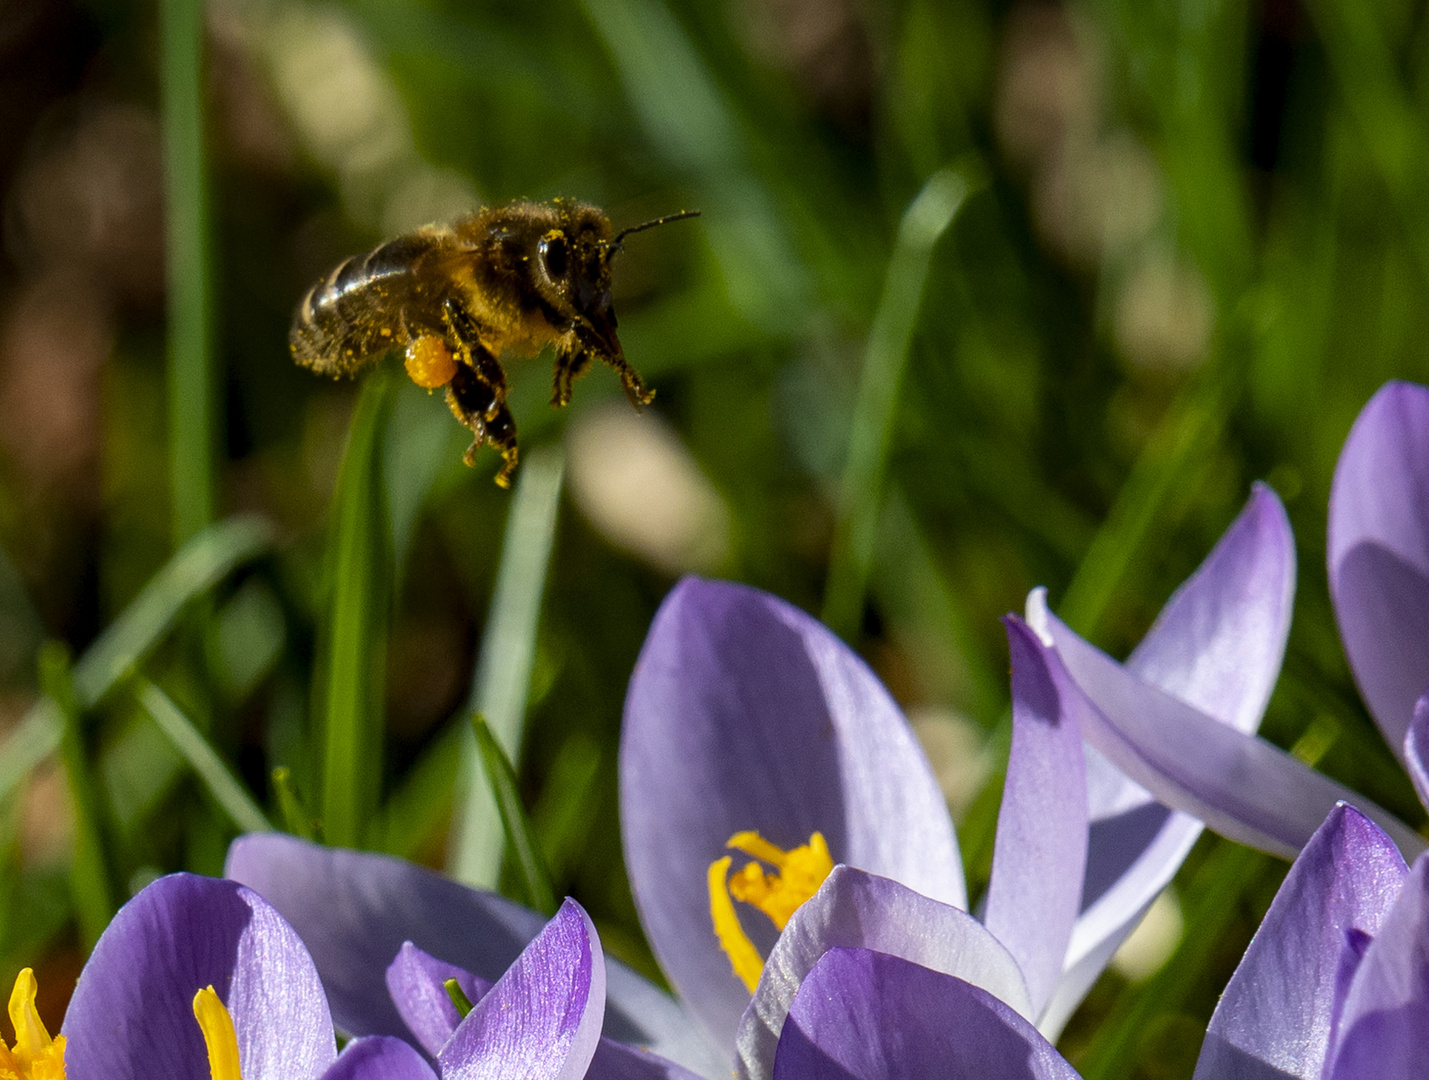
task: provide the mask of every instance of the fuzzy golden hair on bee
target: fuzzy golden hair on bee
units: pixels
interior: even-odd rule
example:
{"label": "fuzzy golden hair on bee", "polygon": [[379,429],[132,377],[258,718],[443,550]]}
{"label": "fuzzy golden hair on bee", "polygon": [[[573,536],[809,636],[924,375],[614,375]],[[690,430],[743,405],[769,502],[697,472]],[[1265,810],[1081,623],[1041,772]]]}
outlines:
{"label": "fuzzy golden hair on bee", "polygon": [[671,214],[614,233],[605,212],[588,204],[558,198],[549,203],[519,202],[480,211],[449,225],[430,225],[343,261],[309,290],[296,309],[289,340],[297,364],[333,378],[356,375],[394,348],[403,350],[406,371],[417,384],[432,390],[442,386],[453,415],[474,433],[464,459],[469,466],[483,443],[493,445],[505,459],[495,481],[507,487],[518,460],[517,429],[506,403],[508,387],[503,357],[535,356],[549,345],[555,350],[552,405],[567,405],[575,382],[596,359],[613,369],[637,409],[655,397],[623,356],[611,292],[611,263],[628,235],[699,214],[698,210]]}

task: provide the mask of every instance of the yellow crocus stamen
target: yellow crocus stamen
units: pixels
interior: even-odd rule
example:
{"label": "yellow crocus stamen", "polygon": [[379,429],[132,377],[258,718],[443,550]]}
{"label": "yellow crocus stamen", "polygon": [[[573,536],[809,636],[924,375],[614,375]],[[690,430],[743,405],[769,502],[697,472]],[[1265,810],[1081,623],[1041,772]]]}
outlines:
{"label": "yellow crocus stamen", "polygon": [[202,1032],[206,1044],[212,1080],[241,1080],[238,1046],[234,1027],[230,1014],[211,985],[198,991],[193,1000],[193,1010]]}
{"label": "yellow crocus stamen", "polygon": [[8,1049],[0,1041],[0,1077],[7,1073],[20,1080],[65,1080],[64,1052],[66,1039],[62,1035],[52,1039],[39,1015],[35,1003],[38,987],[32,968],[24,968],[17,977],[9,1001],[8,1011],[15,1033],[14,1049]]}
{"label": "yellow crocus stamen", "polygon": [[781,932],[795,911],[816,892],[833,869],[833,861],[821,832],[813,833],[808,844],[788,851],[778,848],[751,830],[732,835],[725,846],[743,852],[775,867],[777,872],[767,874],[757,862],[750,861],[730,878],[731,856],[725,856],[711,864],[708,874],[708,887],[714,931],[721,947],[730,960],[735,974],[754,993],[764,962],[739,922],[732,900],[748,903],[764,913]]}
{"label": "yellow crocus stamen", "polygon": [[734,899],[751,904],[768,916],[778,930],[782,930],[795,910],[815,894],[834,867],[824,837],[818,832],[813,833],[808,844],[786,852],[774,846],[754,832],[741,832],[730,838],[726,846],[743,851],[775,866],[779,872],[772,874],[764,873],[757,863],[750,862],[729,881],[729,888]]}
{"label": "yellow crocus stamen", "polygon": [[708,873],[708,887],[714,932],[722,949],[731,960],[734,974],[745,984],[751,994],[755,991],[763,966],[763,959],[741,927],[725,882],[732,860],[730,856],[724,856],[710,865]]}

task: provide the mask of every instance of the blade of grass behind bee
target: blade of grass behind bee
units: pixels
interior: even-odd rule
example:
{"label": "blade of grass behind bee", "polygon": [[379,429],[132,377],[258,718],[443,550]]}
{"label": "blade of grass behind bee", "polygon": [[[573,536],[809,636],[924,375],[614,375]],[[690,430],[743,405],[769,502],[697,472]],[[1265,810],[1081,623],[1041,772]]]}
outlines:
{"label": "blade of grass behind bee", "polygon": [[99,787],[89,758],[80,724],[81,712],[74,690],[73,674],[66,647],[60,642],[48,642],[40,649],[39,664],[41,688],[62,718],[62,735],[59,748],[71,793],[75,816],[74,856],[69,878],[82,941],[86,950],[91,949],[113,916],[116,909],[112,876],[105,855],[105,840],[99,800]]}
{"label": "blade of grass behind bee", "polygon": [[237,566],[261,554],[272,543],[272,530],[261,518],[237,517],[220,522],[193,537],[154,575],[124,611],[81,656],[74,669],[75,694],[82,709],[92,708],[160,642],[186,605],[211,588]]}
{"label": "blade of grass behind bee", "polygon": [[529,905],[547,915],[553,915],[556,910],[555,896],[548,871],[534,837],[534,833],[518,792],[513,768],[483,716],[475,712],[472,725],[480,759],[492,792],[522,890]]}
{"label": "blade of grass behind bee", "polygon": [[241,832],[257,832],[272,831],[273,827],[245,787],[233,774],[212,746],[197,729],[192,722],[160,688],[148,680],[136,679],[135,692],[140,704],[193,769],[218,806]]}
{"label": "blade of grass behind bee", "polygon": [[[156,647],[187,605],[238,566],[262,553],[272,542],[271,528],[259,518],[237,517],[217,523],[193,538],[155,574],[118,618],[100,635],[74,666],[71,678],[75,699],[81,711],[95,706]],[[0,748],[0,801],[7,797],[30,770],[59,748],[64,722],[51,701],[43,699],[30,710],[20,725]]]}
{"label": "blade of grass behind bee", "polygon": [[1080,633],[1092,638],[1116,591],[1155,531],[1169,527],[1171,509],[1195,490],[1194,477],[1204,467],[1224,427],[1239,379],[1238,366],[1230,362],[1224,340],[1194,383],[1183,390],[1150,437],[1080,563],[1058,609],[1062,618]]}
{"label": "blade of grass behind bee", "polygon": [[215,414],[209,356],[211,294],[209,284],[207,193],[204,158],[202,53],[205,37],[204,4],[199,0],[162,0],[160,7],[162,64],[161,87],[166,187],[166,225],[168,318],[168,376],[172,517],[175,544],[182,544],[212,521],[215,440],[213,430]]}
{"label": "blade of grass behind bee", "polygon": [[271,771],[271,781],[279,810],[282,815],[285,829],[292,834],[308,840],[316,839],[310,815],[302,802],[294,785],[290,769],[285,766],[278,766]]}
{"label": "blade of grass behind bee", "polygon": [[376,802],[382,745],[381,712],[387,607],[392,577],[389,528],[382,493],[380,435],[390,400],[392,381],[380,370],[368,377],[360,393],[334,499],[334,518],[325,562],[330,601],[326,623],[322,629],[323,746],[322,823],[326,841],[337,846],[358,846]]}
{"label": "blade of grass behind bee", "polygon": [[822,618],[835,632],[849,638],[858,629],[873,552],[898,396],[912,336],[921,305],[934,246],[964,204],[970,190],[969,167],[943,169],[930,178],[904,212],[868,342],[838,501],[838,509]]}
{"label": "blade of grass behind bee", "polygon": [[[484,716],[503,753],[514,762],[519,756],[538,625],[559,506],[564,467],[560,449],[545,446],[531,454],[522,469],[508,517],[495,586],[474,681],[472,709]],[[459,880],[480,887],[495,887],[500,872],[501,832],[486,784],[481,780],[484,769],[475,741],[466,739],[452,842],[448,855],[448,871]]]}

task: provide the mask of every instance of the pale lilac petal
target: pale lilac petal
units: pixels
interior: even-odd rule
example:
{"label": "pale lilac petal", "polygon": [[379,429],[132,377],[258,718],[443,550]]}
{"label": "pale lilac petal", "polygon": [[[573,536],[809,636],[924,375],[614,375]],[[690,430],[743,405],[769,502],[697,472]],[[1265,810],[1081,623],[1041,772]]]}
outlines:
{"label": "pale lilac petal", "polygon": [[417,1051],[400,1039],[389,1036],[368,1036],[351,1041],[324,1075],[322,1080],[437,1080],[437,1075]]}
{"label": "pale lilac petal", "polygon": [[961,909],[934,901],[894,881],[838,865],[817,894],[794,913],[769,956],[751,1004],[744,1014],[736,1041],[737,1073],[746,1080],[770,1080],[781,1030],[801,984],[823,954],[833,947],[865,948],[900,957],[982,987],[1025,1015],[1031,1014],[1025,982],[1013,956],[984,926]]}
{"label": "pale lilac petal", "polygon": [[1360,413],[1347,438],[1336,467],[1329,504],[1328,567],[1331,593],[1344,647],[1363,698],[1394,753],[1401,753],[1415,703],[1429,685],[1429,388],[1392,381],[1380,389]]}
{"label": "pale lilac petal", "polygon": [[1283,857],[1293,858],[1338,801],[1348,801],[1377,822],[1407,854],[1424,850],[1424,840],[1383,809],[1310,768],[1268,742],[1233,729],[1140,680],[1046,612],[1044,618],[1060,661],[1094,705],[1083,721],[1083,735],[1119,769],[1165,804],[1197,817],[1223,836]]}
{"label": "pale lilac petal", "polygon": [[1296,576],[1295,545],[1289,522],[1278,496],[1267,485],[1255,483],[1250,500],[1194,574],[1177,590],[1125,664],[1134,675],[1241,732],[1256,732],[1282,666],[1292,615]]}
{"label": "pale lilac petal", "polygon": [[459,1025],[462,1019],[445,986],[446,980],[455,979],[469,1000],[476,1003],[493,985],[456,965],[438,959],[406,941],[386,972],[386,982],[390,996],[411,1033],[428,1053],[435,1057]]}
{"label": "pale lilac petal", "polygon": [[465,1018],[437,1057],[442,1080],[582,1080],[599,1042],[605,1002],[604,962],[597,933],[581,906],[567,899],[558,912]]}
{"label": "pale lilac petal", "polygon": [[[1280,668],[1291,619],[1295,578],[1295,545],[1283,508],[1271,488],[1256,484],[1247,505],[1193,575],[1176,591],[1125,666],[1133,675],[1244,733],[1256,732]],[[1081,913],[1073,930],[1064,973],[1038,1027],[1054,1039],[1110,959],[1178,869],[1203,828],[1200,821],[1162,806],[1147,790],[1124,775],[1092,746],[1086,748],[1090,835]],[[1052,633],[1045,614],[1045,590],[1036,590],[1028,600],[1028,621],[1045,637]]]}
{"label": "pale lilac petal", "polygon": [[1407,876],[1397,898],[1358,964],[1340,1015],[1333,1069],[1326,1073],[1330,1080],[1404,1080],[1429,1076],[1429,1056],[1425,1053],[1429,1021],[1429,857],[1420,856]]}
{"label": "pale lilac petal", "polygon": [[[648,1050],[601,1038],[583,1080],[703,1080],[700,1076]],[[726,1068],[720,1075],[720,1080],[729,1076]]]}
{"label": "pale lilac petal", "polygon": [[1422,804],[1429,809],[1429,694],[1416,700],[1411,722],[1405,737],[1404,756],[1407,770]]}
{"label": "pale lilac petal", "polygon": [[1057,987],[1071,934],[1080,906],[1088,843],[1087,796],[1079,714],[1088,707],[1078,689],[1064,683],[1065,671],[1046,664],[1042,643],[1025,623],[1010,617],[1005,622],[1010,651],[1012,678],[1012,741],[997,828],[991,877],[986,899],[985,926],[1012,954],[1025,978],[1032,1017],[1039,1017]]}
{"label": "pale lilac petal", "polygon": [[[622,731],[620,785],[626,860],[645,932],[671,983],[720,1044],[728,1046],[749,996],[712,934],[706,873],[736,831],[755,830],[785,849],[807,843],[813,831],[822,832],[835,860],[902,881],[927,896],[965,906],[966,895],[955,837],[937,781],[899,709],[866,665],[819,622],[771,595],[730,583],[685,579],[668,595],[652,625],[631,680]],[[755,916],[746,925],[757,946],[767,951],[777,934],[768,920]]]}
{"label": "pale lilac petal", "polygon": [[1372,936],[1379,932],[1408,871],[1391,839],[1358,811],[1342,804],[1332,812],[1295,861],[1223,995],[1212,1018],[1196,1070],[1197,1080],[1272,1080],[1285,1077],[1319,1080],[1326,1060],[1334,1012],[1337,982],[1343,969],[1348,934],[1355,932]]}
{"label": "pale lilac petal", "polygon": [[[1074,925],[1067,951],[1066,966],[1053,996],[1037,1023],[1044,1036],[1054,1041],[1123,942],[1140,923],[1154,901],[1175,874],[1204,828],[1200,821],[1151,801],[1127,814],[1128,819],[1139,816],[1139,821],[1118,820],[1094,822],[1090,832],[1094,844],[1099,830],[1109,824],[1125,826],[1119,838],[1135,849],[1128,866],[1111,883],[1098,883],[1096,893],[1089,892],[1094,880],[1088,875],[1083,909]],[[1140,838],[1148,831],[1152,839],[1148,842]]]}
{"label": "pale lilac petal", "polygon": [[873,951],[838,948],[825,954],[809,975],[795,1000],[779,1044],[773,1076],[780,1080],[1078,1080],[1075,1071],[1023,1017],[998,998],[962,980],[895,957]]}
{"label": "pale lilac petal", "polygon": [[[311,952],[330,999],[336,1024],[351,1034],[407,1035],[407,1028],[386,989],[385,970],[406,940],[489,981],[497,980],[544,924],[542,916],[496,895],[467,888],[420,867],[385,856],[324,847],[280,834],[254,834],[238,838],[230,848],[226,874],[260,892],[291,922]],[[607,962],[606,1034],[621,1041],[644,1045],[703,1074],[718,1075],[720,1061],[689,1017],[669,996],[613,959]]]}
{"label": "pale lilac petal", "polygon": [[61,1032],[67,1037],[66,1064],[68,1080],[187,1080],[208,1073],[207,1051],[191,1004],[198,990],[212,985],[233,1017],[245,1080],[316,1080],[336,1056],[333,1028],[316,970],[297,934],[261,896],[233,882],[178,873],[150,884],[117,913],[99,940],[76,985]]}

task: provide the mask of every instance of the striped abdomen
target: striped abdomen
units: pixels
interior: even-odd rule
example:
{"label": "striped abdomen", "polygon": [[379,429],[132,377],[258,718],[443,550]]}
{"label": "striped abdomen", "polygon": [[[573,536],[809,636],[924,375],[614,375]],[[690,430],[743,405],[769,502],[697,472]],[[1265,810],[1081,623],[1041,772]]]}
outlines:
{"label": "striped abdomen", "polygon": [[290,345],[295,361],[323,375],[352,375],[389,349],[423,333],[443,334],[441,307],[451,288],[444,255],[458,254],[455,236],[449,228],[434,228],[392,240],[363,255],[347,259],[309,291],[297,308],[290,332]]}

